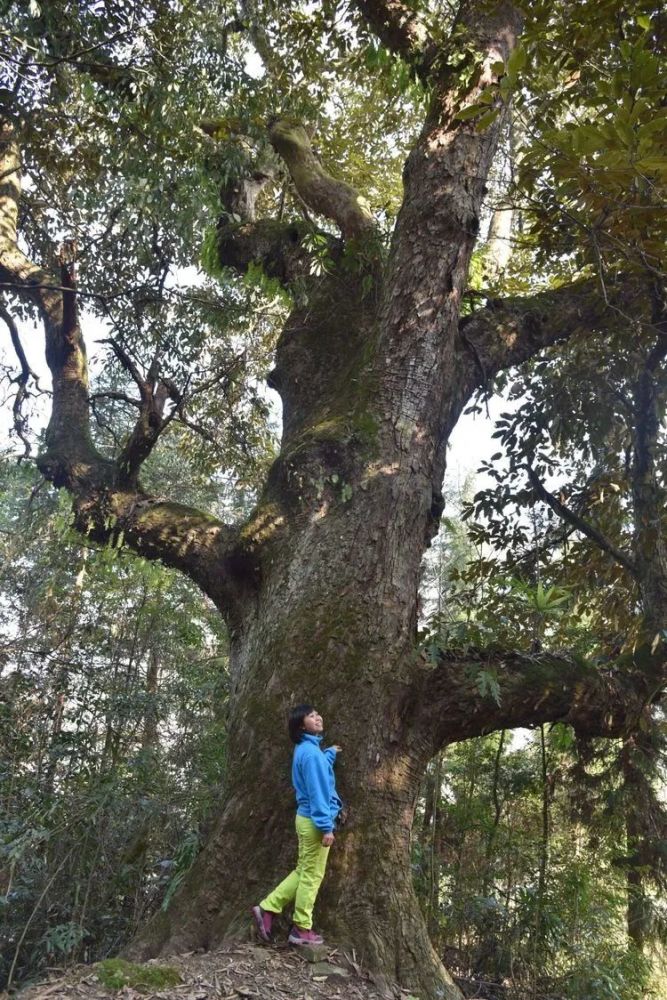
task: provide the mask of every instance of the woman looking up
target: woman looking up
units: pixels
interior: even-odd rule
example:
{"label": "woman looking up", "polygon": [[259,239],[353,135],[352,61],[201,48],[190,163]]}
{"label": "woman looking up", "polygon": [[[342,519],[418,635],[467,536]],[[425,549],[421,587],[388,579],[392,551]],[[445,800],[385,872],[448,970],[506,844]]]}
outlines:
{"label": "woman looking up", "polygon": [[334,842],[334,826],[342,805],[336,791],[333,767],[341,746],[332,746],[324,750],[321,746],[323,727],[322,717],[311,705],[303,704],[290,709],[288,725],[289,737],[295,745],[292,766],[292,783],[296,792],[297,811],[295,824],[298,842],[298,859],[295,869],[264,899],[251,909],[260,939],[270,942],[273,917],[294,901],[293,920],[288,939],[290,944],[323,944],[323,937],[312,930],[312,913],[319,888],[324,876],[330,847]]}

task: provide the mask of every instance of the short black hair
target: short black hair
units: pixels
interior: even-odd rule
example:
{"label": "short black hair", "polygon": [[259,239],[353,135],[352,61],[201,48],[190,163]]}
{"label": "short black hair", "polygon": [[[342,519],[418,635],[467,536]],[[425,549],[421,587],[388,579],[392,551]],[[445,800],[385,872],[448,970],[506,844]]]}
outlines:
{"label": "short black hair", "polygon": [[305,717],[315,710],[311,704],[300,704],[291,708],[289,713],[288,726],[289,737],[293,743],[298,744],[303,736],[303,724]]}

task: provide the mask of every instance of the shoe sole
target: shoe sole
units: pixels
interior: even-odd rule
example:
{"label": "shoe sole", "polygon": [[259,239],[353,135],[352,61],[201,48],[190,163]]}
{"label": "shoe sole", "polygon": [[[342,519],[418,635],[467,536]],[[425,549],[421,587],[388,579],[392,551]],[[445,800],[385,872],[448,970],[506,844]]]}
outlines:
{"label": "shoe sole", "polygon": [[316,940],[304,940],[300,938],[289,936],[288,939],[288,943],[297,946],[301,946],[312,945],[318,946],[324,944],[324,939],[320,938]]}
{"label": "shoe sole", "polygon": [[267,933],[263,923],[261,908],[258,906],[253,906],[251,911],[257,931],[260,937],[264,942],[269,943],[271,939]]}

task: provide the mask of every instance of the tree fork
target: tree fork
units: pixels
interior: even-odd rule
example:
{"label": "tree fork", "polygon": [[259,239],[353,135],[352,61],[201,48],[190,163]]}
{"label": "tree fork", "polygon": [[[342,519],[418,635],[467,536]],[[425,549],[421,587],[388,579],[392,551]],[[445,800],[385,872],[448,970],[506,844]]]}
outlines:
{"label": "tree fork", "polygon": [[[131,481],[128,489],[128,468],[106,459],[94,446],[90,431],[90,411],[86,350],[79,322],[73,262],[66,247],[61,251],[62,277],[61,282],[33,262],[20,250],[17,233],[18,207],[21,195],[20,151],[13,127],[3,122],[0,140],[0,277],[12,285],[17,293],[36,303],[44,326],[46,358],[53,378],[52,411],[46,434],[46,450],[38,456],[37,465],[46,479],[72,493],[76,527],[90,539],[105,544],[128,544],[148,559],[159,559],[189,575],[227,615],[236,606],[240,592],[247,594],[253,577],[238,530],[205,513],[146,494],[135,481],[140,461],[135,454],[143,448],[144,459],[155,443],[153,429],[148,427],[149,447],[142,426],[143,412],[135,429]],[[153,403],[144,379],[144,404]]]}

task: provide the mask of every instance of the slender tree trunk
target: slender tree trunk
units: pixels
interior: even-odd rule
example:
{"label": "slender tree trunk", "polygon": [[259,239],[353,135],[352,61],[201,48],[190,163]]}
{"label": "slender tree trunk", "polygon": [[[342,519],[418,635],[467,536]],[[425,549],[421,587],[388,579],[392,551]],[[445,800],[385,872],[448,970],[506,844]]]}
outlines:
{"label": "slender tree trunk", "polygon": [[650,939],[652,905],[647,884],[651,868],[656,862],[646,851],[660,836],[655,820],[660,811],[652,784],[655,773],[656,741],[651,731],[654,723],[647,711],[644,720],[644,728],[629,738],[621,750],[621,761],[623,780],[623,802],[625,817],[626,839],[627,932],[630,940],[640,952],[644,951]]}
{"label": "slender tree trunk", "polygon": [[429,836],[434,812],[436,788],[435,785],[435,768],[433,767],[427,771],[424,786],[424,812],[422,826],[422,838],[425,845]]}
{"label": "slender tree trunk", "polygon": [[[486,270],[491,283],[499,281],[508,267],[512,253],[512,237],[516,224],[516,210],[501,198],[492,214],[487,235],[486,252]],[[509,161],[506,168],[505,188],[507,193],[513,183],[516,158],[516,124],[511,110],[508,116],[507,156]]]}
{"label": "slender tree trunk", "polygon": [[541,834],[539,848],[539,866],[534,934],[534,954],[533,969],[537,970],[539,966],[539,956],[542,951],[542,939],[543,915],[545,900],[550,847],[550,789],[549,785],[547,751],[544,726],[540,725],[540,754],[542,794],[541,801]]}
{"label": "slender tree trunk", "polygon": [[512,251],[511,243],[514,215],[514,209],[510,208],[500,207],[494,210],[490,221],[487,239],[487,271],[492,282],[500,280],[508,265]]}
{"label": "slender tree trunk", "polygon": [[430,832],[430,865],[429,892],[427,916],[427,926],[432,939],[436,938],[440,929],[439,920],[440,886],[439,814],[440,800],[442,785],[442,751],[435,758],[433,808]]}
{"label": "slender tree trunk", "polygon": [[148,661],[146,669],[145,694],[146,701],[143,716],[143,723],[141,741],[142,755],[148,760],[153,758],[158,744],[158,709],[157,705],[159,676],[160,672],[160,659],[157,651],[152,645],[148,652]]}
{"label": "slender tree trunk", "polygon": [[[627,890],[627,933],[630,940],[640,952],[644,951],[647,941],[650,924],[650,903],[647,897],[643,874],[641,868],[635,865],[628,865],[626,880]],[[626,831],[627,845],[629,853],[636,850],[640,842],[642,830],[632,803],[626,805]]]}
{"label": "slender tree trunk", "polygon": [[493,881],[493,850],[502,812],[503,803],[500,798],[499,787],[500,770],[506,735],[506,730],[502,729],[494,759],[494,769],[492,783],[492,799],[494,807],[494,814],[486,845],[485,854],[486,867],[483,885],[482,894],[486,896]]}

